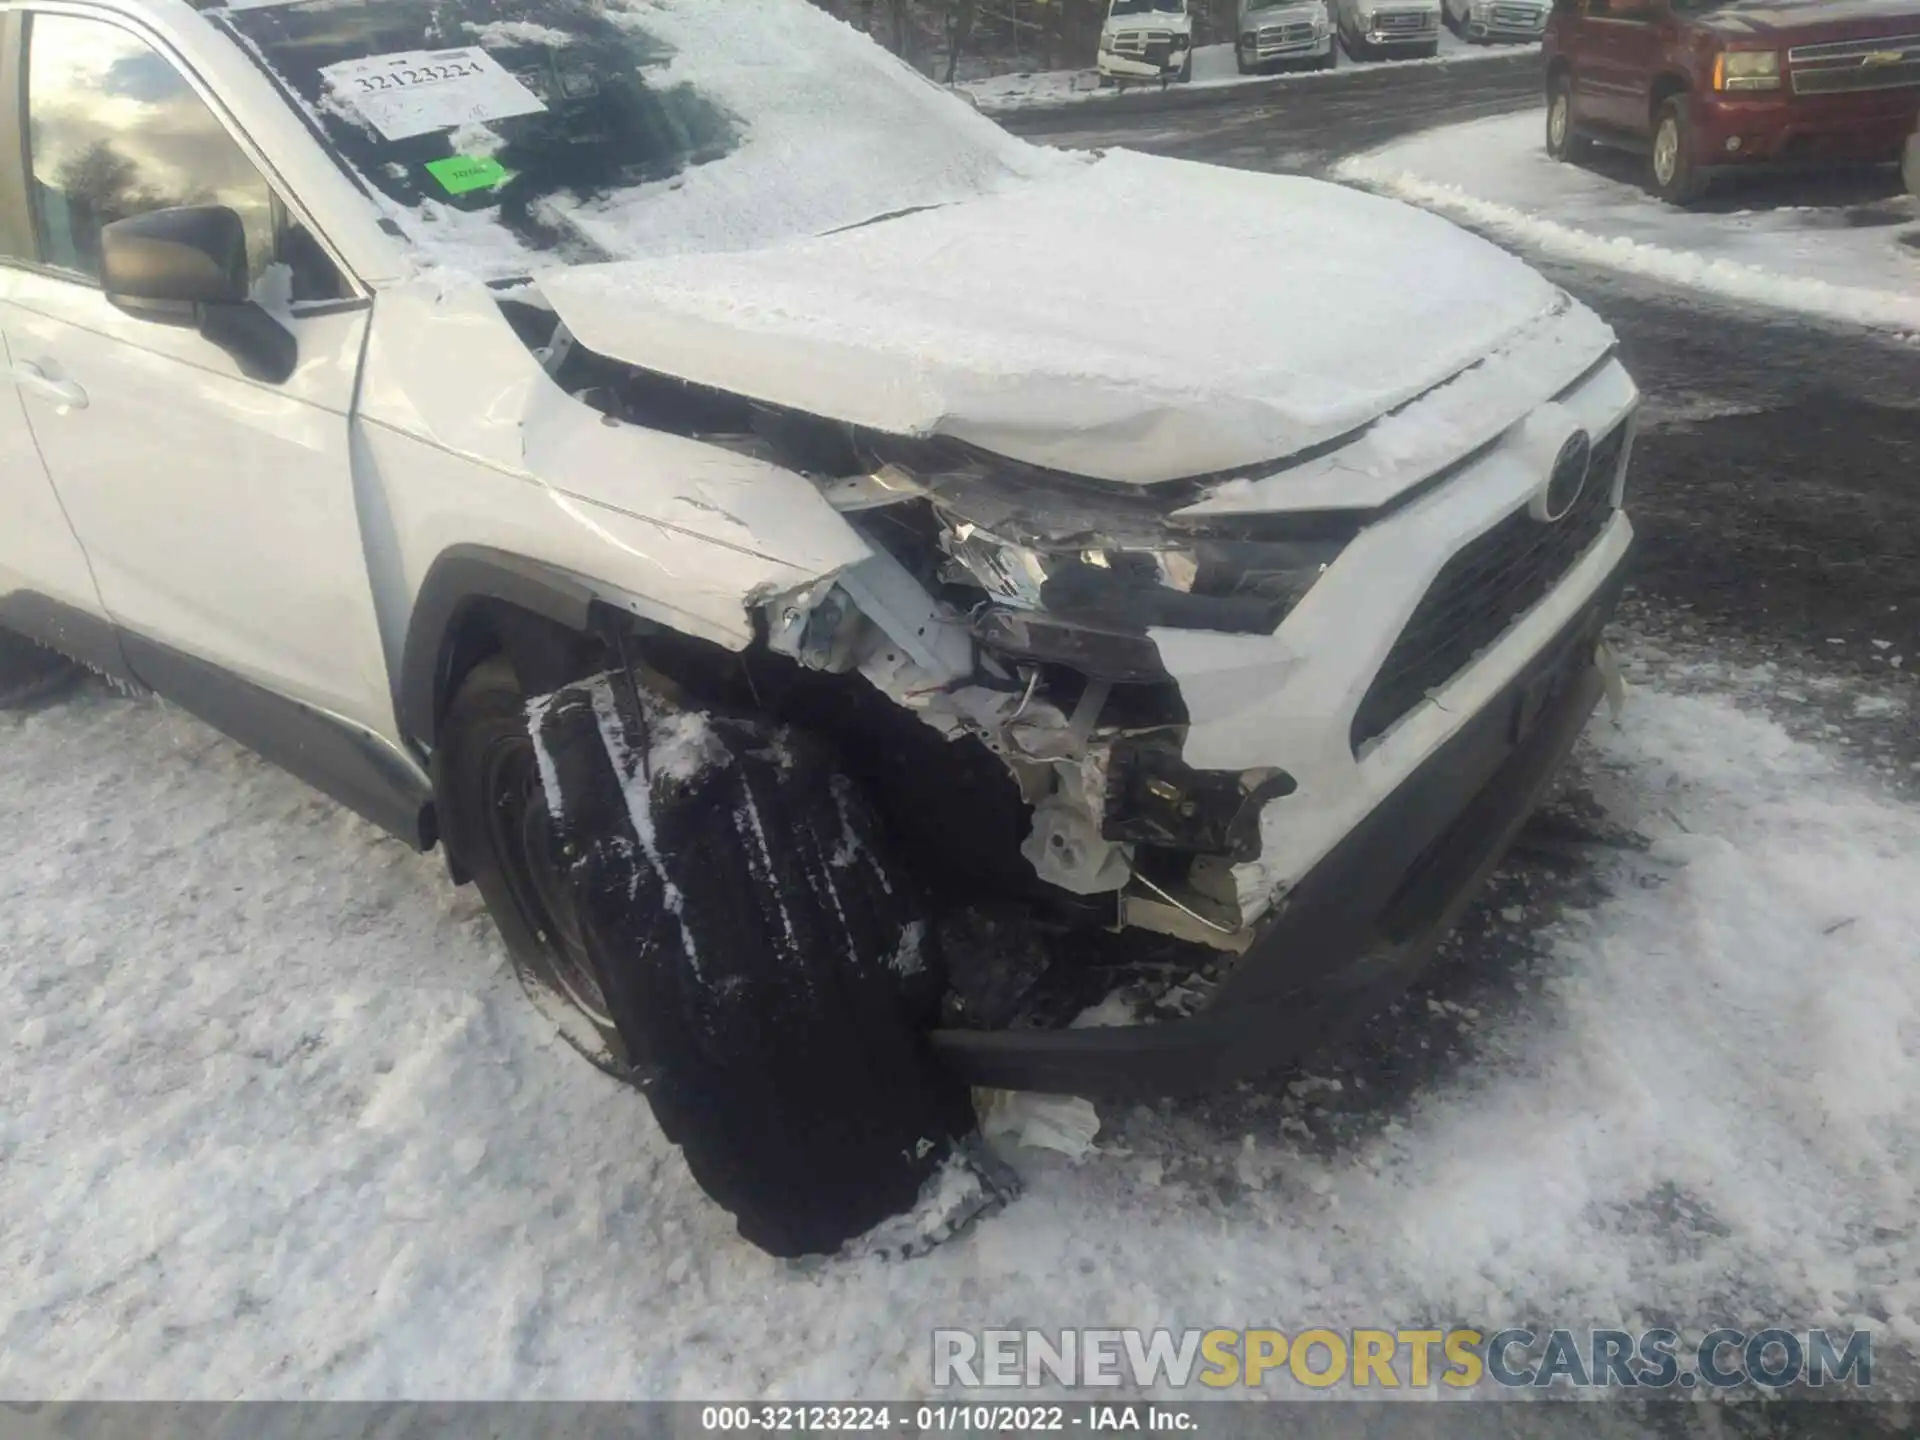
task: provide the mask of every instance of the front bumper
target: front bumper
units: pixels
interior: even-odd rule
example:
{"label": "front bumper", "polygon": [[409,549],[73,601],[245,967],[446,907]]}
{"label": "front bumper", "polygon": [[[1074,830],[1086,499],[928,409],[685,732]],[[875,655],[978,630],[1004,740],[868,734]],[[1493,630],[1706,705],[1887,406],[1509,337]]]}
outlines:
{"label": "front bumper", "polygon": [[1061,1030],[935,1031],[932,1040],[944,1063],[975,1085],[1096,1096],[1177,1094],[1200,1091],[1298,1059],[1373,1014],[1412,979],[1494,869],[1551,782],[1603,692],[1594,649],[1625,581],[1624,559],[1531,662],[1346,835],[1290,892],[1205,1010],[1188,1019],[1149,1025]]}
{"label": "front bumper", "polygon": [[1437,45],[1441,28],[1437,12],[1431,19],[1431,23],[1420,29],[1369,29],[1361,34],[1360,39],[1368,45],[1378,49],[1416,48]]}
{"label": "front bumper", "polygon": [[1101,50],[1097,60],[1097,70],[1100,75],[1111,78],[1160,80],[1173,78],[1180,73],[1190,53],[1188,49],[1169,51],[1164,60],[1153,55],[1141,56]]}
{"label": "front bumper", "polygon": [[1308,59],[1323,58],[1331,51],[1334,43],[1332,31],[1330,26],[1324,33],[1302,39],[1262,41],[1252,47],[1241,46],[1240,53],[1245,63],[1258,66]]}
{"label": "front bumper", "polygon": [[1694,96],[1695,164],[1707,168],[1760,164],[1882,163],[1896,161],[1920,111],[1920,88],[1826,95],[1796,95],[1788,91],[1737,94],[1701,93]]}
{"label": "front bumper", "polygon": [[1469,19],[1465,29],[1471,38],[1496,42],[1539,42],[1544,35],[1546,16],[1544,10],[1531,18],[1502,16],[1496,11],[1486,20]]}

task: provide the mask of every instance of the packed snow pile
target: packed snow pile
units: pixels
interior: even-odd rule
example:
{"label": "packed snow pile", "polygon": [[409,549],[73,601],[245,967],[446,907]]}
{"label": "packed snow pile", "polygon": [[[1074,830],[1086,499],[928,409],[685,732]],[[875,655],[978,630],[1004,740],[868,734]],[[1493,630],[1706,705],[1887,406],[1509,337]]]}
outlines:
{"label": "packed snow pile", "polygon": [[[1615,269],[1753,304],[1903,332],[1920,332],[1920,249],[1909,242],[1920,230],[1920,201],[1899,195],[1860,206],[1678,210],[1646,192],[1637,180],[1646,162],[1638,157],[1599,152],[1591,167],[1557,162],[1545,155],[1543,111],[1525,111],[1431,130],[1338,163],[1332,172],[1338,178],[1422,205],[1558,258]],[[1793,179],[1747,180],[1727,201],[1764,205],[1793,192]]]}
{"label": "packed snow pile", "polygon": [[[1876,1335],[1876,1383],[1893,1383],[1920,1323],[1920,812],[1756,712],[1766,693],[1639,689],[1620,727],[1596,720],[1582,772],[1610,821],[1647,839],[1596,861],[1607,898],[1560,913],[1462,1000],[1443,974],[1393,1030],[1439,1068],[1400,1099],[1337,1058],[1197,1104],[1104,1107],[1099,1147],[1078,1159],[999,1141],[1024,1195],[926,1257],[782,1264],[745,1245],[696,1188],[636,1094],[580,1062],[522,997],[476,896],[448,885],[440,858],[416,856],[177,712],[88,687],[0,729],[0,1393],[21,1397],[786,1397],[927,1395],[935,1326],[1552,1324],[1864,1326]],[[935,1187],[925,1203],[945,1211],[966,1200]]]}
{"label": "packed snow pile", "polygon": [[[968,93],[984,112],[1000,114],[1108,98],[1124,92],[1099,85],[1098,72],[1090,69],[1018,72],[962,82],[956,87]],[[1324,79],[1348,71],[1383,66],[1433,65],[1498,58],[1539,51],[1539,45],[1474,45],[1443,29],[1439,38],[1439,53],[1431,58],[1355,60],[1342,51],[1334,71],[1296,69],[1279,73],[1281,82]],[[1275,82],[1274,75],[1239,75],[1232,44],[1200,45],[1192,51],[1193,78],[1188,82],[1168,88],[1183,91]],[[1125,94],[1158,88],[1156,82],[1138,82]]]}

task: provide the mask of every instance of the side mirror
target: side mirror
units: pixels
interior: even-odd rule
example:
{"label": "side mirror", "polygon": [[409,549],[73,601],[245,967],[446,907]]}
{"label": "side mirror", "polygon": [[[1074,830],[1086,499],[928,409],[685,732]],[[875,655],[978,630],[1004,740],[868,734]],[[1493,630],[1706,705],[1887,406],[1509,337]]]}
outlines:
{"label": "side mirror", "polygon": [[160,323],[193,326],[209,341],[228,352],[247,376],[277,385],[291,376],[298,362],[296,338],[249,297],[247,242],[244,226],[236,211],[220,205],[159,209],[111,223],[101,230],[101,279],[108,301],[129,314]]}

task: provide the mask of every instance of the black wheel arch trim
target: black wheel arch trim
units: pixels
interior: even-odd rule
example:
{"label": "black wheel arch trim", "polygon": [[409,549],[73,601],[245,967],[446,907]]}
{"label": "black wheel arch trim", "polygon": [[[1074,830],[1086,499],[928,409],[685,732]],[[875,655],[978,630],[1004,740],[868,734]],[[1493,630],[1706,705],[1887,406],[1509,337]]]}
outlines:
{"label": "black wheel arch trim", "polygon": [[586,580],[559,567],[492,547],[460,545],[444,550],[429,569],[412,607],[395,689],[401,732],[413,743],[432,749],[456,678],[452,671],[462,628],[476,606],[498,607],[495,620],[502,614],[525,616],[532,623],[512,625],[499,638],[524,683],[548,689],[572,678],[551,643],[554,628],[578,637],[592,634],[605,603]]}

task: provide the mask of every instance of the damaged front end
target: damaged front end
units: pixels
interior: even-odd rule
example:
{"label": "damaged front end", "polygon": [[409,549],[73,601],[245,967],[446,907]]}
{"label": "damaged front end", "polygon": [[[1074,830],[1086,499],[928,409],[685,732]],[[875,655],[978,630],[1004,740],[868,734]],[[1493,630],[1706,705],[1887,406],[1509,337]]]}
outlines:
{"label": "damaged front end", "polygon": [[1197,771],[1181,759],[1188,719],[1178,685],[1161,662],[1154,629],[1269,637],[1338,553],[1353,526],[1321,517],[1287,534],[1271,517],[1262,525],[1181,522],[1173,512],[1193,498],[1192,486],[1120,487],[1039,470],[949,440],[917,441],[850,434],[846,473],[822,478],[822,491],[875,548],[872,559],[765,604],[768,647],[807,669],[861,677],[945,737],[977,740],[1007,768],[1033,817],[1019,851],[1043,884],[1107,907],[1106,920],[1236,952],[1250,941],[1231,867],[1259,858],[1261,809],[1296,786],[1278,767]]}
{"label": "damaged front end", "polygon": [[[975,1084],[1081,1093],[1187,1090],[1271,1064],[1366,1010],[1438,942],[1550,781],[1594,704],[1598,637],[1617,596],[1632,530],[1620,513],[1637,394],[1597,320],[1562,297],[1493,351],[1401,405],[1284,459],[1194,478],[1128,481],[1071,474],[945,433],[916,438],[750,398],[606,358],[559,335],[541,349],[559,386],[618,421],[669,432],[803,478],[864,543],[865,555],[750,594],[755,642],[736,653],[673,655],[674,636],[657,633],[648,661],[688,687],[829,738],[884,814],[890,836],[935,897],[949,990],[935,1044]],[[1577,504],[1539,501],[1581,459]]]}
{"label": "damaged front end", "polygon": [[[1077,924],[1142,929],[1238,952],[1250,939],[1232,869],[1259,857],[1261,807],[1295,787],[1282,769],[1195,770],[1181,759],[1188,712],[1150,633],[1155,628],[1269,637],[1356,528],[1339,516],[1181,521],[1174,513],[1206,492],[1194,481],[1142,486],[1088,480],[1006,459],[952,439],[910,440],[770,406],[610,361],[571,343],[564,328],[540,351],[563,388],[622,422],[669,430],[803,474],[872,548],[868,559],[759,602],[760,661],[750,680],[753,701],[861,749],[877,788],[907,794],[893,809],[938,812],[902,816],[909,830],[948,830],[958,839],[932,862]],[[883,697],[944,744],[945,755],[912,744],[856,699],[855,690]],[[774,656],[815,679],[781,674]],[[941,784],[928,769],[952,768],[952,784]],[[534,334],[546,316],[517,317]]]}

